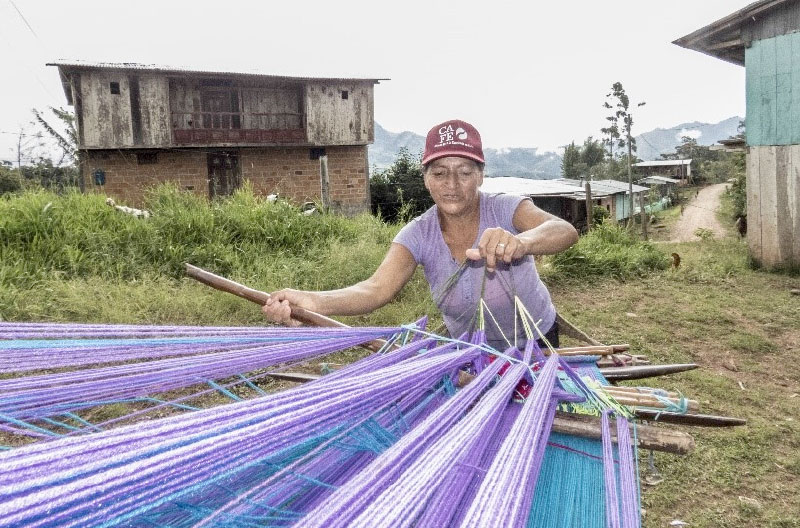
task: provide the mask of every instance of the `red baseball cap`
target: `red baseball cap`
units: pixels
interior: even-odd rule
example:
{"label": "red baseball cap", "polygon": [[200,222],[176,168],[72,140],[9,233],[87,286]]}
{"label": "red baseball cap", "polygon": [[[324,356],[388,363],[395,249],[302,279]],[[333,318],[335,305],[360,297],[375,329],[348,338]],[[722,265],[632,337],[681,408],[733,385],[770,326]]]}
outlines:
{"label": "red baseball cap", "polygon": [[481,163],[485,163],[480,134],[472,125],[460,120],[450,120],[434,127],[427,133],[425,148],[421,163],[425,165],[436,159],[449,156],[465,157]]}

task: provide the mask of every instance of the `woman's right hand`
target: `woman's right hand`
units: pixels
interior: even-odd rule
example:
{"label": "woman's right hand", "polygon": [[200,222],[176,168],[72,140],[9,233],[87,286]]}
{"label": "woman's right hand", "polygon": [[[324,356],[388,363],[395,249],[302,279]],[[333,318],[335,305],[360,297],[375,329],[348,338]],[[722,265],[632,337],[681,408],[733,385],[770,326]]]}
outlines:
{"label": "woman's right hand", "polygon": [[287,326],[301,326],[300,322],[291,318],[292,312],[292,307],[297,307],[309,310],[314,311],[315,305],[312,293],[298,290],[285,289],[270,293],[270,297],[261,309],[268,321]]}

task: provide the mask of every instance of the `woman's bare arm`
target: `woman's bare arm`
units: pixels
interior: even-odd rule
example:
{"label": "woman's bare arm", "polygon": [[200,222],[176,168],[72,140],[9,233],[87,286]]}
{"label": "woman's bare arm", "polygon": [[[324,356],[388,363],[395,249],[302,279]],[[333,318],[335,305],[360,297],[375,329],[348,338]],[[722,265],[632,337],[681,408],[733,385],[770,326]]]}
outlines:
{"label": "woman's bare arm", "polygon": [[578,233],[571,224],[537,207],[529,200],[523,200],[516,209],[512,219],[514,227],[521,233],[515,235],[502,228],[489,228],[484,231],[479,241],[478,248],[467,250],[467,258],[474,260],[486,259],[487,270],[493,271],[498,261],[510,263],[527,255],[542,255],[558,253],[568,248],[578,241]]}
{"label": "woman's bare arm", "polygon": [[266,317],[271,321],[286,324],[290,323],[292,305],[310,310],[325,315],[357,315],[369,313],[383,306],[392,300],[412,276],[417,264],[408,249],[400,244],[393,243],[380,265],[370,278],[348,287],[336,290],[312,292],[289,289],[280,290],[272,293],[270,298],[262,309]]}

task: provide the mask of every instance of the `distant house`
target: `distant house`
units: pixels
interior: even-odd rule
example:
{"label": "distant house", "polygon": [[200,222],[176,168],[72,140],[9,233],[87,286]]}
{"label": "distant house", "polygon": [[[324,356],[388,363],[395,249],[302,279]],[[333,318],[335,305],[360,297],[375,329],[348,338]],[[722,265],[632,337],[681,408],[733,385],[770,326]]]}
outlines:
{"label": "distant house", "polygon": [[530,197],[538,207],[554,215],[566,220],[577,227],[585,226],[585,204],[575,194],[580,190],[576,185],[555,180],[540,180],[516,177],[485,177],[481,188],[483,192],[494,193],[513,194]]}
{"label": "distant house", "polygon": [[[512,177],[486,177],[481,188],[484,192],[514,194],[530,197],[537,206],[548,212],[566,220],[579,229],[586,228],[586,204],[585,181],[569,179],[541,180]],[[590,182],[593,205],[606,208],[610,217],[618,222],[629,218],[628,183],[612,180],[597,180]],[[635,213],[638,212],[639,196],[649,190],[645,187],[634,185]]]}
{"label": "distant house", "polygon": [[656,191],[660,197],[674,196],[678,185],[681,183],[679,179],[671,178],[663,176],[654,175],[643,178],[637,181],[638,184],[646,186],[652,189],[656,189]]}
{"label": "distant house", "polygon": [[678,180],[682,186],[692,182],[691,167],[692,159],[681,159],[679,160],[662,160],[638,162],[633,165],[637,169],[637,173],[646,176],[664,176]]}
{"label": "distant house", "polygon": [[[611,218],[619,222],[626,220],[631,217],[629,193],[629,185],[627,182],[605,179],[607,180],[594,180],[590,182],[592,197],[596,204],[605,207],[610,214]],[[640,201],[643,195],[646,196],[649,188],[635,184],[632,186],[633,194],[634,208],[632,212],[634,215],[638,213]],[[581,199],[585,199],[585,191],[581,190],[578,195]],[[584,181],[579,181],[576,185],[583,187]]]}
{"label": "distant house", "polygon": [[800,0],[761,0],[675,41],[677,45],[698,51],[735,64],[746,66],[747,240],[752,258],[766,267],[800,267],[800,96],[800,51]]}
{"label": "distant house", "polygon": [[[369,210],[367,145],[374,140],[373,87],[381,79],[291,77],[248,73],[197,71],[128,63],[57,62],[48,65],[57,67],[68,103],[75,108],[85,190],[102,192],[135,206],[141,203],[145,188],[160,182],[172,182],[180,188],[211,198],[230,194],[248,179],[259,194],[277,193],[296,202],[321,200],[324,191],[332,208],[347,213]],[[323,182],[320,176],[320,156],[327,156],[328,180]]]}

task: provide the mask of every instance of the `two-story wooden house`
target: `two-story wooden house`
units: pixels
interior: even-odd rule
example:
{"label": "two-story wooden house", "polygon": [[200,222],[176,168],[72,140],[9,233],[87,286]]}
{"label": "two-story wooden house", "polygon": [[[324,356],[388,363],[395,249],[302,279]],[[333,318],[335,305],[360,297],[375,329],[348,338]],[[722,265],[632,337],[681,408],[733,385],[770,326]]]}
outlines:
{"label": "two-story wooden house", "polygon": [[327,156],[326,196],[332,209],[351,214],[369,209],[368,148],[374,137],[374,86],[382,79],[289,77],[257,74],[186,70],[128,63],[57,62],[48,65],[57,67],[68,102],[75,110],[84,189],[102,192],[133,205],[141,204],[145,188],[161,182],[173,182],[182,189],[212,197],[229,194],[248,179],[258,194],[277,193],[296,202],[319,201],[323,193],[319,157]]}

